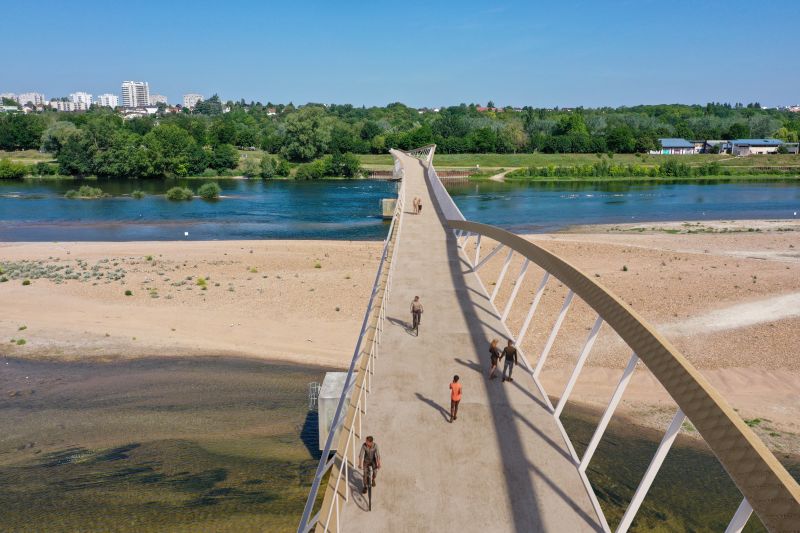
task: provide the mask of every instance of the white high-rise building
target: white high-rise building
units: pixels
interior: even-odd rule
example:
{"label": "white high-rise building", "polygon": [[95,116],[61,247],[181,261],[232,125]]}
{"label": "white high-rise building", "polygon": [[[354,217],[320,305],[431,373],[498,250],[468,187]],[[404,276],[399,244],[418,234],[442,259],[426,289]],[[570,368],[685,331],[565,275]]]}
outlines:
{"label": "white high-rise building", "polygon": [[14,93],[7,92],[5,93],[0,93],[0,99],[4,99],[3,98],[17,101],[17,95]]}
{"label": "white high-rise building", "polygon": [[199,94],[193,93],[183,94],[183,107],[193,109],[199,102],[203,101],[203,96]]}
{"label": "white high-rise building", "polygon": [[122,84],[122,103],[123,107],[144,107],[150,104],[149,84],[147,82],[129,81],[124,81]]}
{"label": "white high-rise building", "polygon": [[158,105],[156,104],[162,103],[166,105],[168,104],[167,97],[163,95],[159,94],[151,94],[149,98],[149,102],[151,106]]}
{"label": "white high-rise building", "polygon": [[98,96],[96,102],[99,106],[115,108],[119,106],[119,98],[117,95],[109,93],[105,93]]}
{"label": "white high-rise building", "polygon": [[35,105],[45,105],[45,95],[41,93],[31,92],[28,93],[22,93],[17,96],[17,100],[20,104],[24,106],[26,104],[31,103]]}
{"label": "white high-rise building", "polygon": [[70,94],[69,98],[72,102],[76,104],[77,108],[83,110],[88,110],[92,104],[93,100],[93,95],[85,92],[76,92]]}
{"label": "white high-rise building", "polygon": [[62,112],[69,112],[82,111],[88,109],[84,107],[84,104],[73,101],[52,100],[47,104],[52,108]]}

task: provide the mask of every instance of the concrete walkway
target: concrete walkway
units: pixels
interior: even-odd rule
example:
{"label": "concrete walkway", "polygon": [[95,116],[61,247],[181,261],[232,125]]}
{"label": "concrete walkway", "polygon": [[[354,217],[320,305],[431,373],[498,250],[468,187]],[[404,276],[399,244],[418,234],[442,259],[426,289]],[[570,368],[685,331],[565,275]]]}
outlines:
{"label": "concrete walkway", "polygon": [[[530,531],[594,531],[603,530],[561,434],[525,368],[517,367],[513,384],[487,380],[489,340],[497,337],[505,344],[504,329],[479,282],[458,249],[452,233],[445,230],[428,189],[420,162],[407,156],[404,161],[408,212],[404,215],[387,324],[373,382],[364,429],[380,446],[383,462],[373,494],[373,510],[368,513],[359,475],[350,478],[354,498],[343,508],[342,531],[440,531],[445,532]],[[464,390],[458,420],[449,424],[449,385],[454,374],[460,375]],[[412,296],[420,295],[425,309],[418,338],[406,330]],[[411,200],[417,195],[424,202],[421,216],[410,213]]]}

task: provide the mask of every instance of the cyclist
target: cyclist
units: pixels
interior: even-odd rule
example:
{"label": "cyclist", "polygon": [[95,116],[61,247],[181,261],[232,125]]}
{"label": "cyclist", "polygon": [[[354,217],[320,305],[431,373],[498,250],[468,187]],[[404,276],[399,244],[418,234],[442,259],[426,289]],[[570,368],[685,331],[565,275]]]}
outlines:
{"label": "cyclist", "polygon": [[372,488],[376,486],[376,471],[381,468],[381,459],[379,449],[372,436],[367,436],[361,448],[359,455],[360,466],[363,471],[363,482],[362,493],[366,494],[368,489],[368,485],[371,481]]}

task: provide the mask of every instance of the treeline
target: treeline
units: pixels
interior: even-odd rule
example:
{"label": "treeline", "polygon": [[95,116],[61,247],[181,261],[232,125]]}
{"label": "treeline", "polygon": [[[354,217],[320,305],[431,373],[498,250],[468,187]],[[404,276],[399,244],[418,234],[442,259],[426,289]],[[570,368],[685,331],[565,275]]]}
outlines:
{"label": "treeline", "polygon": [[[676,159],[666,159],[662,165],[617,164],[604,159],[592,164],[576,165],[533,167],[519,169],[508,174],[510,178],[516,177],[520,178],[533,177],[542,178],[555,177],[559,178],[568,177],[588,178],[631,177],[651,177],[670,178],[728,176],[736,175],[731,169],[723,166],[717,162],[712,162],[700,165],[689,165]],[[760,170],[759,173],[772,174],[794,174],[794,172],[781,170]],[[751,170],[742,174],[752,174]]]}
{"label": "treeline", "polygon": [[730,170],[716,162],[695,166],[691,166],[674,159],[667,159],[662,165],[617,164],[603,160],[591,164],[562,166],[552,165],[541,167],[531,167],[510,172],[508,177],[576,177],[587,178],[596,177],[600,178],[617,177],[675,177],[718,176],[731,175]]}
{"label": "treeline", "polygon": [[713,103],[703,106],[671,105],[586,109],[488,109],[463,104],[438,110],[417,110],[396,102],[384,107],[360,108],[349,105],[310,104],[301,106],[221,101],[214,96],[197,107],[193,113],[165,114],[127,120],[107,109],[94,109],[85,113],[6,114],[0,117],[0,150],[41,149],[55,154],[61,173],[82,175],[151,177],[223,173],[239,164],[235,148],[264,150],[278,161],[309,164],[328,155],[332,158],[302,172],[317,175],[322,165],[335,166],[334,156],[340,159],[346,154],[385,153],[390,147],[409,149],[435,142],[439,153],[636,153],[656,149],[658,137],[681,137],[689,139],[717,139],[777,137],[794,143],[800,134],[800,114],[761,108],[757,104],[735,105]]}

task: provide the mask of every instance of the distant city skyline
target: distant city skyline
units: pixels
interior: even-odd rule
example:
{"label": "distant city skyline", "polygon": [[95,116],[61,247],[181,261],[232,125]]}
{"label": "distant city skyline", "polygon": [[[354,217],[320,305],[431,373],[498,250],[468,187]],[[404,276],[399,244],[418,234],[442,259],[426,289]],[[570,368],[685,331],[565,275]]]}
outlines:
{"label": "distant city skyline", "polygon": [[[800,32],[796,32],[800,3],[781,0],[767,4],[757,17],[747,15],[750,4],[739,0],[698,2],[677,0],[668,7],[649,1],[585,2],[570,0],[561,3],[512,1],[489,5],[477,2],[403,3],[402,10],[409,17],[397,18],[397,4],[342,2],[311,2],[275,5],[245,0],[219,11],[211,3],[179,1],[168,5],[143,0],[134,13],[124,6],[90,1],[85,9],[38,21],[36,33],[22,23],[7,24],[0,36],[0,48],[24,50],[27,61],[8,61],[0,73],[0,92],[43,92],[49,99],[77,92],[119,94],[122,80],[148,80],[152,92],[166,96],[169,102],[181,103],[184,94],[220,95],[221,99],[301,104],[312,102],[378,106],[398,101],[417,108],[470,103],[543,107],[594,107],[666,103],[759,102],[768,108],[800,102]],[[62,44],[93,51],[91,62],[50,62],[45,69],[36,59],[51,55]],[[43,10],[58,5],[51,0],[42,1]]]}

